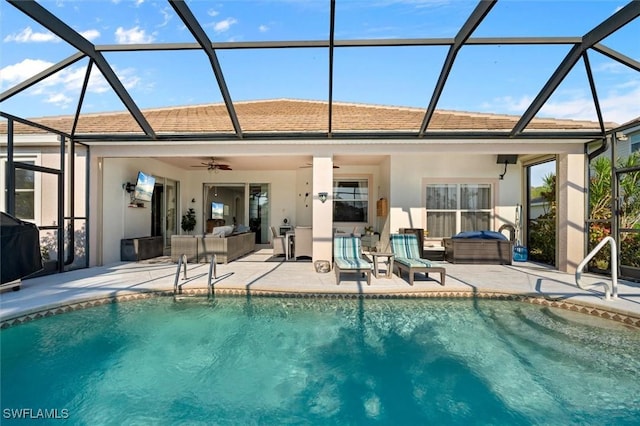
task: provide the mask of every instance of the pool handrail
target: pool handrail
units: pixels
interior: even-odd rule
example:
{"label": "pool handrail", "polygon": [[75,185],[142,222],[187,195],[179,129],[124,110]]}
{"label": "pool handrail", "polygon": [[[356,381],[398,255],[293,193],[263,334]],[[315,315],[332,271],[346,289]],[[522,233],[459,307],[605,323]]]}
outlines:
{"label": "pool handrail", "polygon": [[[183,276],[182,280],[187,280],[187,264],[188,262],[186,254],[179,255],[177,266],[174,283],[174,296],[182,293],[182,286],[178,284],[179,280],[180,272],[182,266],[183,269]],[[216,269],[217,262],[216,253],[211,256],[209,267],[207,285],[207,289],[208,297],[211,298],[213,294],[213,282],[212,278],[217,280],[217,267]]]}
{"label": "pool handrail", "polygon": [[209,268],[207,284],[208,293],[208,297],[211,298],[213,295],[213,288],[214,284],[213,283],[212,278],[217,279],[217,275],[216,266],[217,262],[216,258],[216,254],[214,253],[211,257]]}
{"label": "pool handrail", "polygon": [[[587,256],[581,261],[576,270],[575,275],[576,284],[579,288],[587,290],[595,286],[605,286],[605,300],[611,300],[613,294],[614,299],[618,299],[617,271],[618,267],[617,256],[617,247],[615,239],[611,236],[607,236],[601,240]],[[582,273],[585,266],[607,243],[611,243],[611,283],[604,281],[589,285],[582,284],[581,277]]]}
{"label": "pool handrail", "polygon": [[183,280],[187,280],[187,258],[186,254],[179,255],[177,266],[174,283],[174,295],[176,295],[180,292],[181,294],[181,286],[178,286],[179,277],[180,273],[181,265],[183,268]]}

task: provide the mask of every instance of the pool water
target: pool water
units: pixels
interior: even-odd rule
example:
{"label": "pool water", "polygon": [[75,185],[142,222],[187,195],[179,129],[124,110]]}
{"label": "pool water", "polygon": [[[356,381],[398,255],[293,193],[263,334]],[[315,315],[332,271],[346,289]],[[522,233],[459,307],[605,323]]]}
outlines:
{"label": "pool water", "polygon": [[375,424],[573,424],[640,424],[640,331],[612,322],[573,312],[515,302],[480,300],[352,300],[245,298],[228,297],[205,303],[175,302],[170,298],[157,298],[134,302],[116,303],[37,320],[0,331],[2,424],[9,420],[7,409],[64,410],[71,424]]}

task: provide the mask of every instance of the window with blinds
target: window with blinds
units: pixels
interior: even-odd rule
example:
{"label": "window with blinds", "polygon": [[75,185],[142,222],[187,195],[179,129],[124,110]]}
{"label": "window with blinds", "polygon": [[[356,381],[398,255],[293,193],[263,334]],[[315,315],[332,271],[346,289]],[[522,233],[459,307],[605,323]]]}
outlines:
{"label": "window with blinds", "polygon": [[450,237],[460,232],[491,229],[491,220],[493,212],[492,197],[492,184],[477,183],[471,184],[441,184],[426,184],[426,216],[427,228],[430,237],[441,238]]}

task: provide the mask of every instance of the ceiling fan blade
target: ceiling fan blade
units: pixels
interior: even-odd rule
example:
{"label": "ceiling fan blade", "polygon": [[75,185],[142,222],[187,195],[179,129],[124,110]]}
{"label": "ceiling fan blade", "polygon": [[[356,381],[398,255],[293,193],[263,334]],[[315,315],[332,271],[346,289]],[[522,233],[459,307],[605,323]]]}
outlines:
{"label": "ceiling fan blade", "polygon": [[217,168],[221,170],[232,170],[232,169],[229,165],[223,164],[217,164],[216,167]]}
{"label": "ceiling fan blade", "polygon": [[[312,166],[312,164],[308,164],[306,165],[298,167],[300,168],[311,168]],[[336,169],[340,168],[339,166],[335,165],[333,165],[333,168]]]}

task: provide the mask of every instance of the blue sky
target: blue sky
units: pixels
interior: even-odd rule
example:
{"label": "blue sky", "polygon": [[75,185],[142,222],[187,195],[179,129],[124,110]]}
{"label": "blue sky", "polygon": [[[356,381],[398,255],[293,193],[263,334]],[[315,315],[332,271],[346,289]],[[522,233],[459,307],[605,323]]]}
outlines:
{"label": "blue sky", "polygon": [[[522,113],[569,50],[569,46],[465,46],[460,52],[437,108],[441,109],[512,114]],[[358,48],[336,49],[334,61],[334,100],[341,101],[421,107],[427,106],[447,51],[444,47],[407,47],[399,48]],[[190,1],[186,2],[213,42],[280,40],[323,40],[329,36],[329,0],[236,0],[232,1]],[[328,95],[328,49],[273,50],[217,51],[218,57],[233,101],[278,98],[326,100]],[[95,44],[195,42],[168,2],[145,0],[47,0],[39,3]],[[146,108],[222,102],[207,58],[199,51],[151,52],[104,53],[140,108]],[[337,0],[336,39],[453,37],[475,7],[476,1],[456,0]],[[624,1],[542,1],[500,0],[472,37],[523,36],[581,36],[628,2]],[[3,0],[0,7],[0,88],[1,92],[75,53],[74,49]],[[25,117],[74,113],[88,60],[83,60],[0,105],[0,110]],[[640,115],[640,73],[594,52],[589,55],[605,120],[623,123]],[[538,115],[548,117],[597,120],[583,65],[580,61]],[[103,79],[94,73],[82,112],[120,111],[124,107]],[[640,62],[640,18],[604,40],[604,44]]]}

